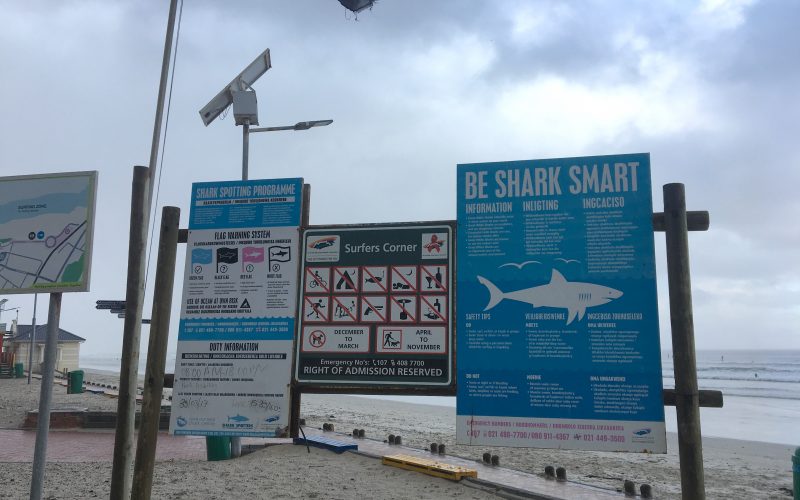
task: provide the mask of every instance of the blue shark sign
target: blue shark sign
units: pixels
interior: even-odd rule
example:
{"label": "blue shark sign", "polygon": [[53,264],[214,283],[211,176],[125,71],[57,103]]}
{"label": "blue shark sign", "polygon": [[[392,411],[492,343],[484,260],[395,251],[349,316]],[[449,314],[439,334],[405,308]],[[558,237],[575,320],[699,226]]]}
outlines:
{"label": "blue shark sign", "polygon": [[459,444],[666,453],[655,270],[649,154],[620,155],[458,165],[457,300],[457,440]]}
{"label": "blue shark sign", "polygon": [[180,435],[276,436],[288,423],[289,395],[297,288],[299,231],[303,179],[193,183],[185,274],[173,394],[171,432]]}

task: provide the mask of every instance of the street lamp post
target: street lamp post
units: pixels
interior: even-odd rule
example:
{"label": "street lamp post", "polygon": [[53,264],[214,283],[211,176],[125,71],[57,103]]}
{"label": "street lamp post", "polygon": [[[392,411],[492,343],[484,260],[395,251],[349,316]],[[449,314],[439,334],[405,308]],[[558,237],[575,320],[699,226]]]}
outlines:
{"label": "street lamp post", "polygon": [[36,328],[36,312],[37,308],[38,294],[34,294],[34,305],[32,321],[32,327],[31,338],[29,346],[28,361],[28,373],[27,382],[29,386],[31,382],[32,373],[33,361],[33,351],[35,346]]}
{"label": "street lamp post", "polygon": [[[253,83],[271,68],[270,50],[266,49],[210,101],[199,112],[202,121],[207,126],[212,122],[226,109],[231,106],[234,114],[235,125],[243,125],[242,180],[249,180],[249,134],[257,132],[266,132],[292,130],[299,131],[307,130],[311,128],[330,125],[334,120],[319,120],[299,122],[291,126],[266,127],[262,128],[249,128],[253,125],[259,125],[258,118],[258,110],[256,93],[252,87]],[[241,455],[241,444],[240,437],[231,437],[231,456],[236,457]]]}

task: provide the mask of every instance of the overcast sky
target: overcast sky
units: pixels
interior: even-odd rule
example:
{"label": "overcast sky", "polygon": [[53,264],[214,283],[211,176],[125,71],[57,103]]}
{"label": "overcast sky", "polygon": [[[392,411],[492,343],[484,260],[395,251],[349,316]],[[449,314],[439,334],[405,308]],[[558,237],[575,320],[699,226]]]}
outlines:
{"label": "overcast sky", "polygon": [[[689,235],[697,348],[800,348],[800,148],[800,30],[800,3],[788,1],[718,0],[695,2],[382,1],[356,17],[334,0],[189,1],[184,5],[158,205],[180,206],[186,228],[191,182],[239,179],[241,169],[241,130],[230,116],[205,128],[197,111],[265,48],[271,48],[273,68],[256,83],[261,126],[286,125],[302,120],[335,119],[328,128],[252,135],[250,153],[250,178],[303,177],[312,187],[311,224],[327,224],[454,219],[456,212],[456,163],[651,152],[654,208],[662,210],[661,185],[677,181],[686,184],[688,209],[710,211],[711,231]],[[168,1],[0,1],[0,96],[0,176],[83,170],[100,171],[91,292],[64,294],[61,327],[86,338],[82,353],[115,353],[121,349],[123,321],[93,307],[97,299],[124,299],[132,165],[148,163],[168,10]],[[663,232],[656,240],[662,346],[671,346]],[[33,296],[10,296],[6,307],[20,307],[20,323],[31,323]],[[184,249],[180,248],[171,344],[175,349]],[[46,321],[46,295],[39,299],[38,323]]]}

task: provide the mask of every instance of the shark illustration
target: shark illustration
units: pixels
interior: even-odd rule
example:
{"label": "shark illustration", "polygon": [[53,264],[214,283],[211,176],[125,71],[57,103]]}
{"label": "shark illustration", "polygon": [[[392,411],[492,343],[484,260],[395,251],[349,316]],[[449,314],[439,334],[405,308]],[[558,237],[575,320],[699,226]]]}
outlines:
{"label": "shark illustration", "polygon": [[248,417],[237,414],[237,415],[232,417],[230,416],[227,417],[229,422],[231,421],[238,422],[245,422],[249,420],[249,418]]}
{"label": "shark illustration", "polygon": [[534,308],[541,307],[563,308],[568,310],[568,318],[566,324],[570,324],[576,317],[580,320],[584,317],[586,308],[602,305],[619,298],[624,294],[620,291],[601,285],[579,282],[568,282],[558,270],[553,269],[551,279],[548,284],[510,292],[504,292],[487,279],[481,276],[477,277],[478,281],[489,289],[490,299],[484,311],[488,311],[505,299],[513,300],[531,304]]}

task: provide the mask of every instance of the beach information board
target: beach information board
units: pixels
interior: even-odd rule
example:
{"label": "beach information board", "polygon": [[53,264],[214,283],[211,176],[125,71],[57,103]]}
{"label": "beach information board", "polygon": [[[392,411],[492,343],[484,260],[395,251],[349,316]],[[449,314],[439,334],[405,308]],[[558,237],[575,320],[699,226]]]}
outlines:
{"label": "beach information board", "polygon": [[420,223],[353,226],[332,226],[304,230],[302,238],[302,297],[298,307],[297,359],[295,377],[298,382],[330,385],[431,386],[449,386],[452,382],[452,247],[453,229],[450,223]]}
{"label": "beach information board", "polygon": [[278,179],[203,183],[193,183],[182,303],[171,413],[170,432],[180,435],[273,436],[288,424],[291,359],[297,291],[298,260],[297,256],[303,179]]}
{"label": "beach information board", "polygon": [[457,353],[457,443],[462,444],[597,450],[666,452],[657,302],[649,154],[621,155],[458,165]]}
{"label": "beach information board", "polygon": [[96,171],[84,171],[8,177],[0,177],[0,272],[0,294],[47,293],[78,292],[89,290],[96,193],[98,175]]}

